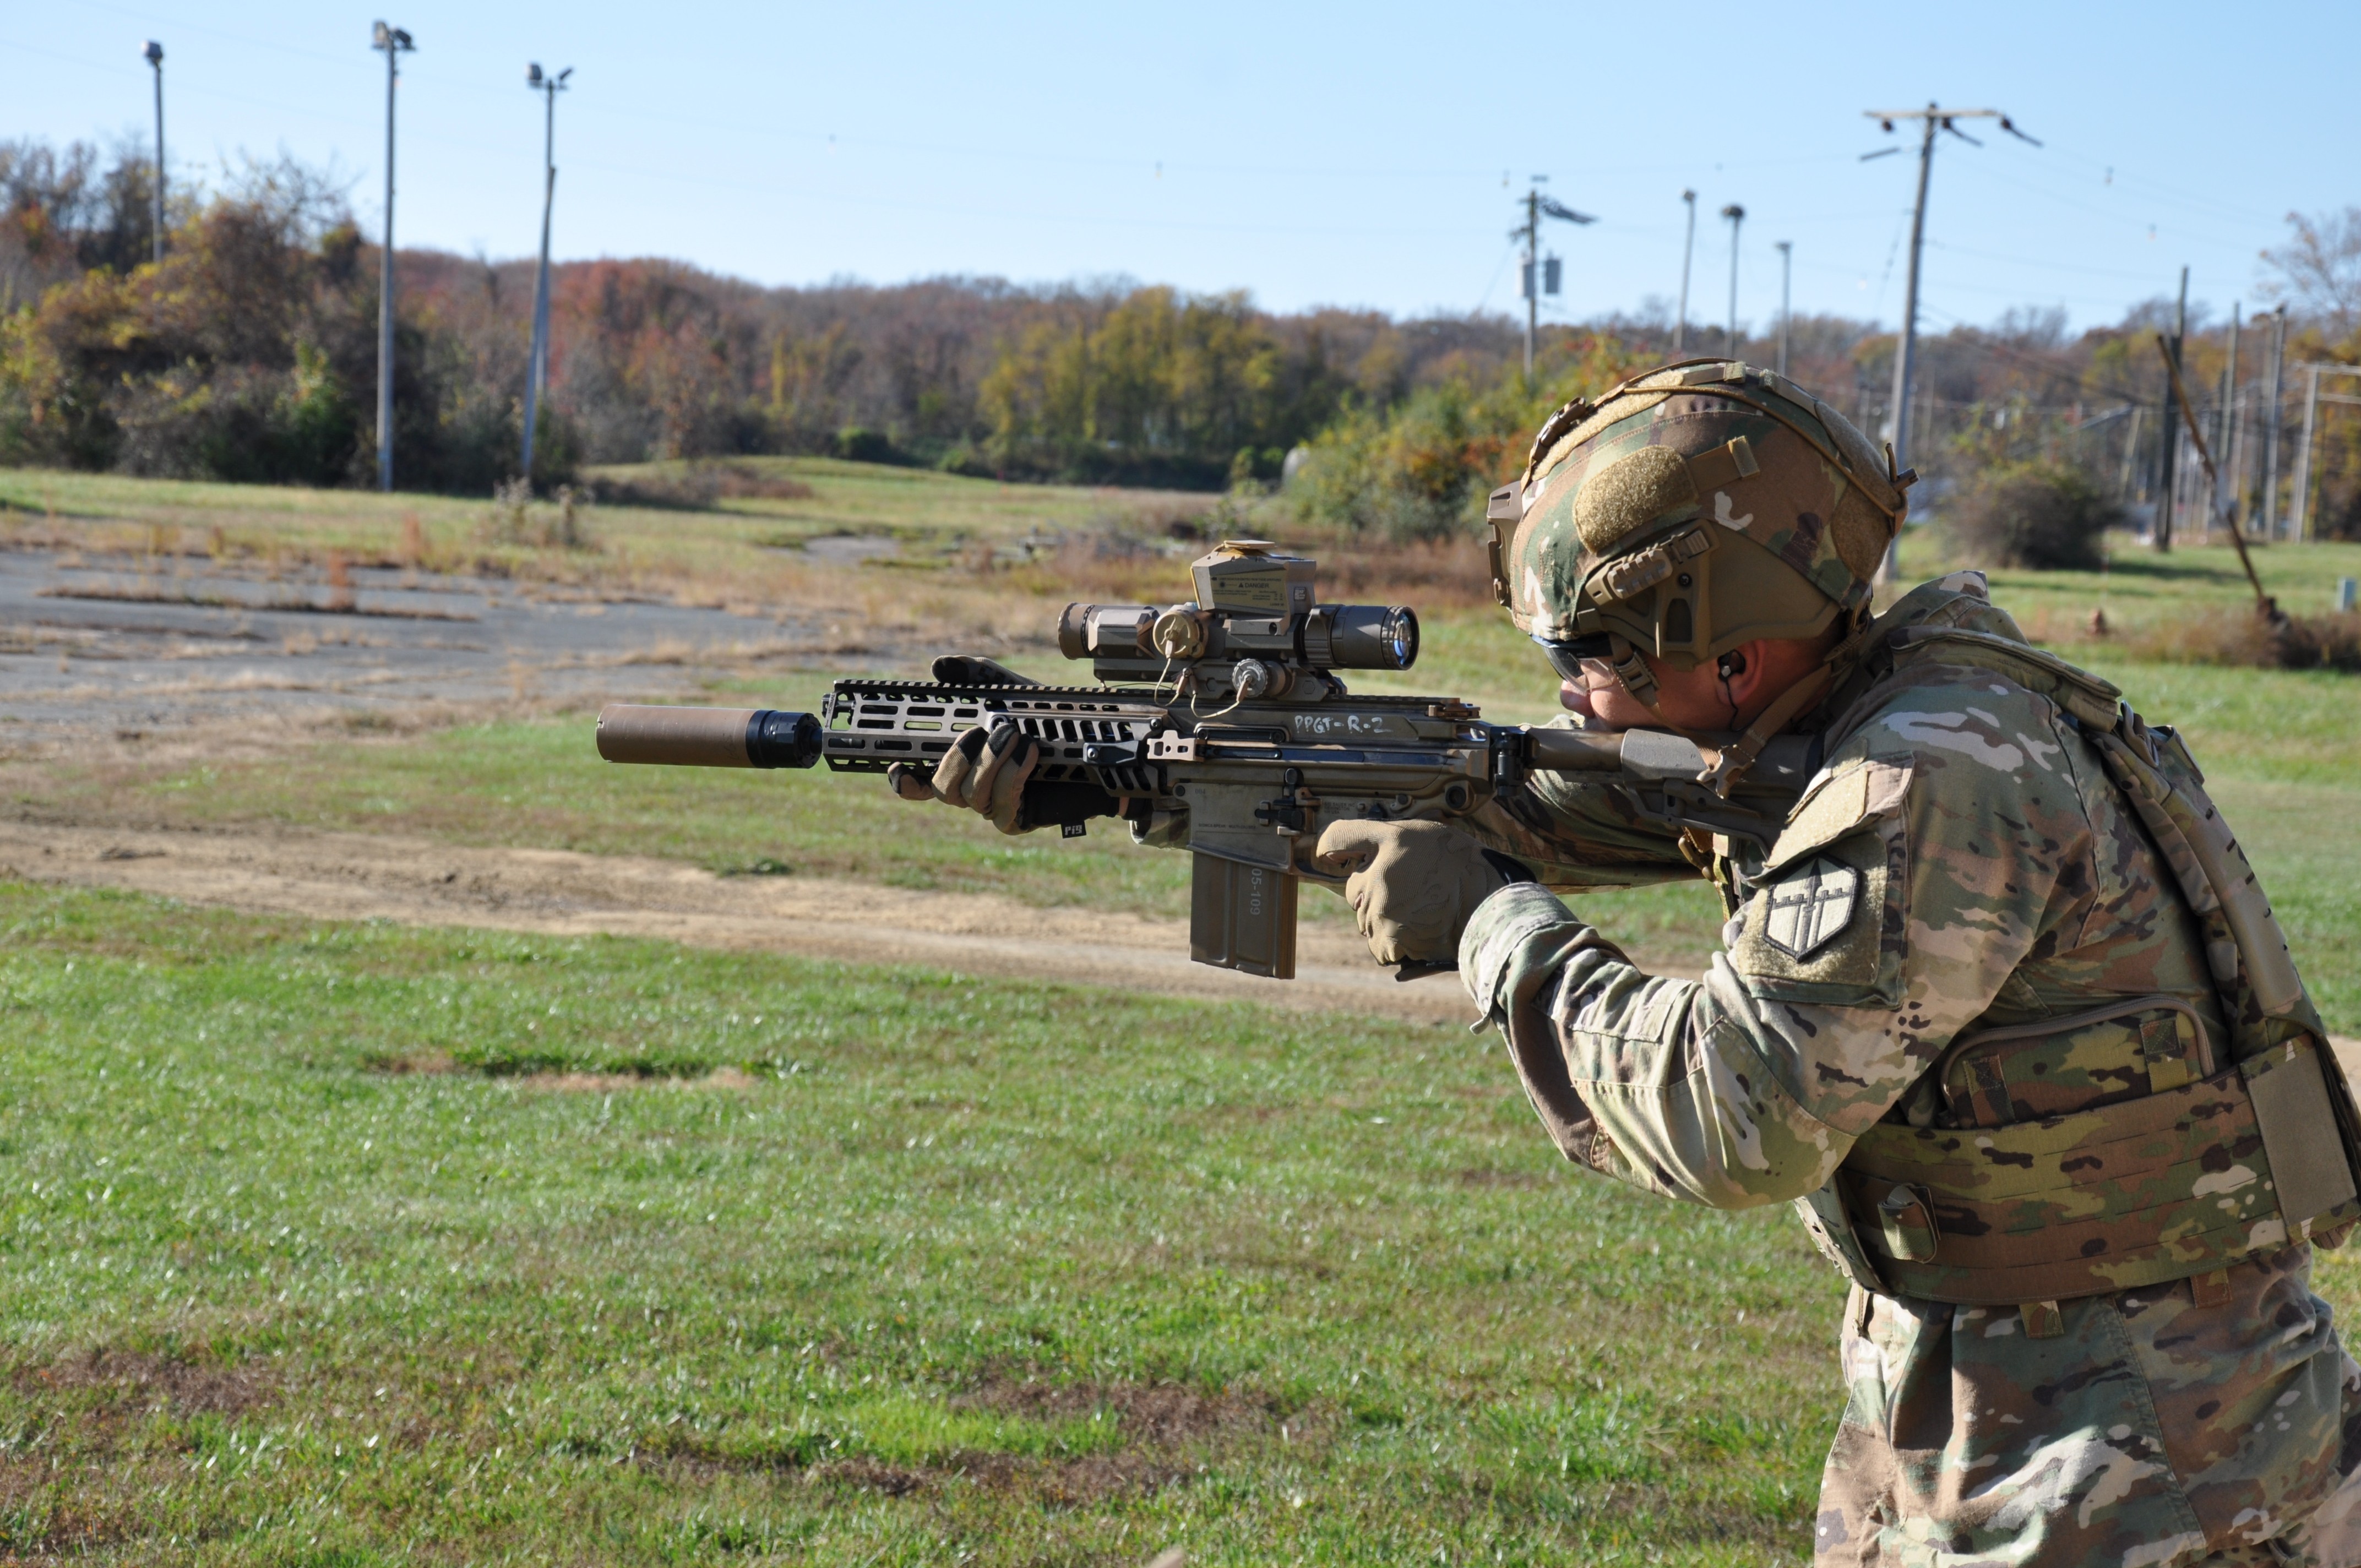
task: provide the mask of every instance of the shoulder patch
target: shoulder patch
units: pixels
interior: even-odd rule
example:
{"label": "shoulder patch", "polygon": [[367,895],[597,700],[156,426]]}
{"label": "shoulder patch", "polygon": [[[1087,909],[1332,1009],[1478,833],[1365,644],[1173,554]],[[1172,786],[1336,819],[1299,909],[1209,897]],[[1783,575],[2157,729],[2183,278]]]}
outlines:
{"label": "shoulder patch", "polygon": [[1875,757],[1842,759],[1813,784],[1755,873],[1729,950],[1729,959],[1752,994],[1764,999],[1845,1006],[1894,1005],[1901,980],[1900,911],[1894,905],[1907,852],[1908,825],[1905,811],[1914,776],[1914,760]]}
{"label": "shoulder patch", "polygon": [[1896,810],[1905,797],[1912,773],[1911,762],[1864,761],[1840,764],[1809,789],[1771,848],[1763,864],[1770,869],[1787,865]]}
{"label": "shoulder patch", "polygon": [[1763,941],[1797,961],[1808,959],[1842,934],[1850,924],[1859,902],[1862,876],[1855,868],[1821,855],[1788,873],[1768,887],[1763,924]]}

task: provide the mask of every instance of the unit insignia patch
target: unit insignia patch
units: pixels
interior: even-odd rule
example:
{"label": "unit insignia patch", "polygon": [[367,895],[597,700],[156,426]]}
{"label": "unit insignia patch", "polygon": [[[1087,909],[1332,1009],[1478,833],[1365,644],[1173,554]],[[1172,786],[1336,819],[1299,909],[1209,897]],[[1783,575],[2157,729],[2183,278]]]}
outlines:
{"label": "unit insignia patch", "polygon": [[1855,869],[1821,855],[1784,876],[1770,888],[1762,935],[1770,946],[1797,960],[1809,958],[1845,930],[1853,918],[1861,886],[1861,875]]}

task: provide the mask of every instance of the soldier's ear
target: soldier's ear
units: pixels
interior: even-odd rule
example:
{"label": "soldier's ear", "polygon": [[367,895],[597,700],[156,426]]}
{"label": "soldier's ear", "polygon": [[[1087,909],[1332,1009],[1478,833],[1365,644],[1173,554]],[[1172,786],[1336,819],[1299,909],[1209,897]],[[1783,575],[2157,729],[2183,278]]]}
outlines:
{"label": "soldier's ear", "polygon": [[1730,698],[1737,707],[1743,707],[1763,691],[1774,674],[1774,659],[1771,641],[1758,638],[1722,656]]}

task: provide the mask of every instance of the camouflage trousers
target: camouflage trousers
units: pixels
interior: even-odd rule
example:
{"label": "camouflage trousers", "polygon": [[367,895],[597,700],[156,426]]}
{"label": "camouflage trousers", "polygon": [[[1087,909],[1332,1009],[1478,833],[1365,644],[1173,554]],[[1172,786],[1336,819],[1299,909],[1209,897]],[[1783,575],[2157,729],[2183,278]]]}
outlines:
{"label": "camouflage trousers", "polygon": [[2309,1290],[2311,1248],[2300,1246],[2245,1257],[2231,1268],[2228,1298],[2201,1304],[2190,1281],[2062,1303],[2063,1332],[2031,1339],[2015,1308],[1958,1306],[1853,1292],[1841,1346],[1849,1399],[1826,1469],[1816,1535],[1817,1568],[2242,1568],[2285,1564],[2347,1568],[2361,1564],[2361,1369],[2338,1343],[2329,1307]]}

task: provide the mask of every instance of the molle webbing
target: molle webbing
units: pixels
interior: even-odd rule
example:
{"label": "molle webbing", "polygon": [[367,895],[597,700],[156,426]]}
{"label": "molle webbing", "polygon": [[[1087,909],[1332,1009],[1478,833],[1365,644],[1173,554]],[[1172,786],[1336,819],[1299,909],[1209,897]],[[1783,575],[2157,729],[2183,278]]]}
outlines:
{"label": "molle webbing", "polygon": [[1891,1291],[1921,1299],[1975,1304],[2014,1304],[2118,1291],[2205,1273],[2244,1255],[2351,1223],[2361,1212],[2332,1119],[2317,1047],[2301,1040],[2177,1088],[2069,1115],[1999,1127],[1918,1128],[1882,1122],[1855,1145],[1842,1173],[1860,1235]]}
{"label": "molle webbing", "polygon": [[1708,495],[1761,471],[1746,436],[1741,435],[1720,446],[1687,458],[1688,472],[1700,496]]}
{"label": "molle webbing", "polygon": [[[1817,1214],[1825,1229],[1839,1205],[1855,1245],[1834,1255],[1865,1254],[1888,1289],[1924,1299],[1973,1304],[2043,1303],[2208,1275],[2246,1253],[2311,1239],[2335,1245],[2361,1217],[2361,1115],[2252,869],[2203,789],[2202,775],[2177,736],[2145,725],[2110,685],[2033,648],[1985,632],[1918,626],[1884,640],[1891,670],[1922,660],[1988,669],[2054,701],[2092,744],[2116,790],[2146,831],[2202,934],[2228,1033],[2220,1058],[2201,1048],[2192,1063],[2170,1046],[2177,1030],[2157,1031],[2158,997],[2048,1023],[2059,1037],[2146,1010],[2147,1093],[2054,1115],[2010,1099],[1989,1033],[1946,1054],[1978,1057],[2005,1124],[1941,1128],[1883,1121],[1856,1143]],[[1874,688],[1847,708],[1868,710]]]}

